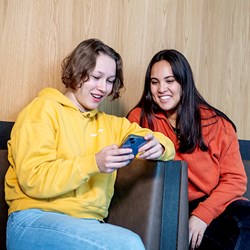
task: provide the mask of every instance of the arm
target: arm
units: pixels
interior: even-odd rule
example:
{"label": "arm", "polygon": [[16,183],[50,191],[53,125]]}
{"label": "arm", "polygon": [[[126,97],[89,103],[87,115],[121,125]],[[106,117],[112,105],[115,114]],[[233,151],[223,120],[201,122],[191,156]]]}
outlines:
{"label": "arm", "polygon": [[[96,154],[96,159],[97,165],[101,173],[110,173],[120,168],[125,166],[130,163],[130,159],[131,160],[136,156],[131,153],[133,153],[131,148],[123,148],[119,147],[116,145],[112,145],[104,148]],[[148,134],[144,137],[147,142],[146,143],[146,144],[140,147],[138,153],[139,154],[138,158],[143,159],[157,160],[158,159],[162,156],[165,150],[164,148],[155,137],[151,134]]]}
{"label": "arm", "polygon": [[205,201],[200,203],[199,205],[192,213],[189,220],[189,241],[191,244],[191,250],[199,246],[202,240],[202,238],[207,227],[213,219],[220,215],[231,202],[237,199],[241,199],[246,187],[246,177],[240,154],[237,136],[231,125],[224,121],[225,125],[221,120],[220,123],[224,125],[216,128],[219,135],[216,140],[211,140],[210,145],[211,155],[215,158],[214,161],[219,163],[211,167],[219,169],[218,183],[214,189],[210,193]]}
{"label": "arm", "polygon": [[225,126],[221,126],[218,130],[218,134],[217,139],[212,141],[211,146],[212,156],[219,162],[212,167],[218,168],[219,174],[218,179],[218,183],[214,189],[208,194],[209,197],[196,208],[193,212],[193,214],[202,219],[205,223],[209,224],[212,220],[218,216],[224,211],[228,204],[237,199],[241,199],[243,194],[246,189],[246,184],[247,180],[246,175],[240,154],[238,140],[236,134],[233,129],[231,125],[227,123]]}
{"label": "arm", "polygon": [[[126,137],[130,134],[137,134],[143,136],[144,138],[150,142],[140,148],[139,152],[141,153],[146,150],[147,150],[151,147],[158,142],[161,144],[162,148],[157,147],[159,151],[160,150],[164,149],[164,151],[162,155],[154,155],[149,156],[150,152],[147,153],[149,154],[140,154],[140,158],[149,159],[162,160],[166,161],[167,160],[171,160],[174,158],[175,154],[175,150],[173,142],[167,137],[163,134],[159,132],[154,132],[150,130],[147,128],[143,128],[140,126],[135,122],[131,124],[131,122],[129,122],[129,124],[127,119],[125,119],[125,123],[128,123],[129,129],[127,134],[126,132]],[[149,134],[153,135],[153,137],[149,136],[145,137],[148,133]]]}
{"label": "arm", "polygon": [[[74,129],[68,127],[65,132],[64,125],[65,121],[58,123],[58,115],[51,116],[40,112],[38,118],[33,118],[33,122],[21,120],[16,122],[12,136],[10,149],[11,153],[10,160],[18,180],[20,186],[27,195],[37,198],[52,198],[72,191],[79,187],[82,183],[87,182],[93,176],[100,173],[95,157],[95,153],[114,143],[120,144],[127,135],[131,133],[136,133],[144,136],[149,130],[143,129],[136,124],[131,124],[126,118],[105,118],[101,117],[105,128],[106,139],[99,141],[91,140],[87,148],[85,138],[86,134],[83,128],[82,122],[75,122]],[[175,154],[171,142],[164,135],[158,134],[159,140],[166,150],[162,156],[165,159],[170,159]],[[128,156],[122,159],[123,166],[127,164]],[[108,125],[104,125],[105,121]]]}
{"label": "arm", "polygon": [[[131,124],[127,119],[123,118],[118,118],[119,122],[122,124],[114,127],[119,129],[115,132],[119,142],[117,143],[120,145],[128,135],[133,134],[139,135],[144,137],[147,142],[145,145],[139,148],[139,153],[138,158],[144,159],[157,160],[170,160],[174,158],[175,152],[174,146],[171,140],[162,134],[158,132],[153,132],[148,129],[140,127],[139,125],[135,123]],[[125,166],[135,157],[132,153],[132,149],[119,148],[119,145],[107,146],[96,154],[96,158],[97,164],[101,172],[108,173],[112,172],[117,169]],[[127,157],[129,153],[131,157]],[[112,122],[114,125],[115,121]]]}
{"label": "arm", "polygon": [[[12,135],[11,144],[9,150],[11,152],[9,158],[17,177],[21,189],[29,196],[37,198],[48,198],[55,197],[73,190],[80,186],[83,182],[87,182],[91,176],[99,172],[95,159],[94,154],[84,156],[80,151],[80,146],[77,150],[73,145],[67,145],[67,143],[61,146],[58,142],[58,131],[52,126],[47,123],[27,122],[20,123],[16,122]],[[60,149],[60,157],[58,151],[58,146]]]}

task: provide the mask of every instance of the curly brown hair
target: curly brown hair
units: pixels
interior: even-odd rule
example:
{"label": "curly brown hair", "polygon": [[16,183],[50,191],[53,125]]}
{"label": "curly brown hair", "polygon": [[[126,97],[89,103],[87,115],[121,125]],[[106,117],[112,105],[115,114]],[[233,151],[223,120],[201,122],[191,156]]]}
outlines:
{"label": "curly brown hair", "polygon": [[96,65],[96,60],[100,53],[110,56],[115,61],[116,65],[116,78],[114,82],[112,92],[109,94],[112,95],[112,100],[116,99],[116,98],[120,97],[120,89],[124,88],[123,77],[123,64],[121,56],[113,49],[98,39],[88,39],[83,41],[63,60],[61,65],[62,67],[62,74],[61,78],[67,89],[68,88],[76,89],[76,88],[80,82],[84,82],[88,81],[90,72],[93,71]]}

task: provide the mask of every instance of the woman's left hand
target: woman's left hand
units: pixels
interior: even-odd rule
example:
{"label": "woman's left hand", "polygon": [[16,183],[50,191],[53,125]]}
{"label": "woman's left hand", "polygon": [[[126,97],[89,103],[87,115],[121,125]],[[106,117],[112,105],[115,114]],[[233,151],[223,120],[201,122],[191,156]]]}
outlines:
{"label": "woman's left hand", "polygon": [[154,160],[159,158],[163,154],[165,149],[164,148],[155,137],[151,134],[148,134],[143,138],[148,141],[147,142],[144,146],[140,147],[138,151],[138,158],[143,159],[149,159]]}
{"label": "woman's left hand", "polygon": [[204,233],[208,225],[202,220],[196,216],[192,215],[189,220],[189,241],[190,249],[192,250],[199,247],[203,239]]}

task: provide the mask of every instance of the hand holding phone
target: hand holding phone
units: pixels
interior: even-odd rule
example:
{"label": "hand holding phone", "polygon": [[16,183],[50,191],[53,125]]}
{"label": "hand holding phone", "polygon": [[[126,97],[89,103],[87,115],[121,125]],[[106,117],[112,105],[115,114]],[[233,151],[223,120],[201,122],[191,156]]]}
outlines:
{"label": "hand holding phone", "polygon": [[133,153],[135,157],[138,153],[139,148],[146,144],[147,142],[144,138],[143,136],[140,136],[132,134],[130,135],[129,135],[121,146],[121,148],[131,148],[133,152]]}

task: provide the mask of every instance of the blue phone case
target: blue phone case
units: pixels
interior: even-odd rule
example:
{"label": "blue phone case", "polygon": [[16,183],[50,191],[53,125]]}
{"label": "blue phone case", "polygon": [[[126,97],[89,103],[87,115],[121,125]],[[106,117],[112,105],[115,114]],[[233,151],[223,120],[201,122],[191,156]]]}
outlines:
{"label": "blue phone case", "polygon": [[136,135],[130,134],[132,135],[129,135],[125,141],[121,146],[123,148],[131,148],[133,152],[133,153],[135,157],[138,153],[138,149],[143,146],[143,145],[147,143],[147,142],[144,138],[144,137]]}

